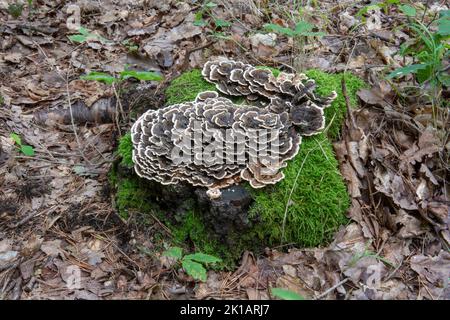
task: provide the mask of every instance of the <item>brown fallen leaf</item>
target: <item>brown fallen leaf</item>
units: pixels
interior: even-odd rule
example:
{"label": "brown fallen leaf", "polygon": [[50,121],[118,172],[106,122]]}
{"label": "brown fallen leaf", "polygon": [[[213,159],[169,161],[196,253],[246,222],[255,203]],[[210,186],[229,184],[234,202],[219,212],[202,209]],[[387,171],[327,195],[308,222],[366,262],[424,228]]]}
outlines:
{"label": "brown fallen leaf", "polygon": [[247,295],[249,300],[269,300],[269,297],[266,290],[259,290],[252,288],[247,288],[246,291]]}
{"label": "brown fallen leaf", "polygon": [[449,285],[450,263],[450,253],[446,251],[442,250],[438,256],[431,257],[420,254],[411,257],[410,262],[411,268],[418,274],[422,281],[423,285],[426,285],[427,290],[421,290],[421,294],[429,299],[448,299],[450,286]]}
{"label": "brown fallen leaf", "polygon": [[400,176],[393,171],[380,165],[374,168],[374,185],[377,190],[383,193],[391,198],[397,205],[403,209],[410,210],[417,210],[418,206],[415,200],[414,196],[403,180],[403,177]]}
{"label": "brown fallen leaf", "polygon": [[56,240],[47,241],[43,242],[40,248],[41,252],[42,251],[49,256],[54,257],[58,256],[59,255],[64,256],[64,251],[61,247],[62,241],[58,239],[54,239]]}
{"label": "brown fallen leaf", "polygon": [[422,162],[424,157],[428,157],[442,149],[439,138],[437,137],[435,129],[429,126],[421,134],[419,138],[417,143],[400,155],[399,159],[401,162],[399,167],[402,171],[406,166],[408,164],[414,164],[417,162]]}
{"label": "brown fallen leaf", "polygon": [[420,219],[418,219],[412,215],[408,214],[405,210],[400,209],[395,216],[394,220],[395,224],[398,229],[397,236],[402,239],[414,238],[423,234],[429,230],[428,226],[424,224]]}
{"label": "brown fallen leaf", "polygon": [[369,105],[373,105],[384,106],[392,103],[393,93],[392,89],[388,82],[382,80],[380,81],[370,89],[362,89],[358,90],[357,94],[360,99],[365,103]]}

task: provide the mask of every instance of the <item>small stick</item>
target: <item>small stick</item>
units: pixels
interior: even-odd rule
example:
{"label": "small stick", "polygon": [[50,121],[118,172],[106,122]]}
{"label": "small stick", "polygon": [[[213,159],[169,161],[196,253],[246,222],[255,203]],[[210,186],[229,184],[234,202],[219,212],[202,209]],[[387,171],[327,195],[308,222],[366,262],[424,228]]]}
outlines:
{"label": "small stick", "polygon": [[351,121],[353,127],[356,127],[356,123],[352,112],[351,109],[351,105],[347,91],[346,83],[345,78],[345,72],[344,74],[341,81],[342,90],[343,96],[344,96],[346,105],[347,113]]}
{"label": "small stick", "polygon": [[349,280],[349,278],[345,278],[345,279],[341,281],[335,285],[328,289],[314,299],[318,300],[324,297],[328,294],[334,290],[338,287],[345,283]]}

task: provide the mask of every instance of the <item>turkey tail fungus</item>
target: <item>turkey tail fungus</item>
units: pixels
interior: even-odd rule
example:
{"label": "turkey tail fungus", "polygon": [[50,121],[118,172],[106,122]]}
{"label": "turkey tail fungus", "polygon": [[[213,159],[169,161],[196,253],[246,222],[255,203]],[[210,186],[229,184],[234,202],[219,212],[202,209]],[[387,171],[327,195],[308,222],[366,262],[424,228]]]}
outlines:
{"label": "turkey tail fungus", "polygon": [[185,181],[194,186],[207,187],[212,198],[221,195],[214,190],[228,187],[243,180],[247,180],[254,189],[277,183],[285,177],[281,169],[287,166],[287,161],[295,157],[299,150],[303,136],[310,136],[319,133],[325,126],[324,108],[328,107],[336,97],[335,91],[328,98],[318,98],[314,92],[315,82],[302,74],[282,73],[276,78],[270,70],[257,69],[247,64],[230,60],[220,60],[205,63],[202,74],[207,81],[214,83],[219,91],[230,96],[256,96],[270,101],[263,107],[234,104],[229,98],[219,97],[218,92],[208,91],[199,93],[195,101],[171,105],[157,110],[148,110],[136,121],[131,130],[133,146],[133,160],[136,172],[139,176],[166,184],[175,184]]}

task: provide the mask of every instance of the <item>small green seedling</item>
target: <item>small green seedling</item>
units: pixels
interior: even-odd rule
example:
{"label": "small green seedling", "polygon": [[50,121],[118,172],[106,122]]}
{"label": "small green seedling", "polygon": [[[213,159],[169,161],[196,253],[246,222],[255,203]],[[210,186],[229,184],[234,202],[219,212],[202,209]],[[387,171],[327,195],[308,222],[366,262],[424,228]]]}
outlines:
{"label": "small green seedling", "polygon": [[[365,15],[369,13],[369,11],[378,10],[383,10],[385,14],[389,14],[390,10],[395,7],[395,6],[400,4],[400,0],[384,0],[386,1],[381,1],[377,3],[373,3],[366,6],[365,6],[358,11],[355,16],[360,17],[363,22],[367,21],[366,20]],[[404,6],[411,7],[407,5],[406,5]]]}
{"label": "small green seedling", "polygon": [[280,288],[272,288],[271,291],[272,295],[283,300],[305,300],[305,298],[297,293],[286,289]]}
{"label": "small green seedling", "polygon": [[[213,14],[212,9],[218,6],[217,5],[217,4],[213,2],[209,2],[202,6],[202,8],[195,14],[194,21],[194,25],[197,26],[203,27],[208,25],[212,22],[214,26],[216,31],[220,28],[221,29],[232,26],[230,22],[223,19],[218,18]],[[209,21],[206,20],[209,19]]]}
{"label": "small green seedling", "polygon": [[138,51],[139,49],[139,45],[134,42],[133,40],[127,39],[123,41],[122,40],[122,45],[125,46],[125,47],[130,53],[134,53]]}
{"label": "small green seedling", "polygon": [[95,40],[99,41],[104,44],[108,43],[112,42],[111,41],[103,37],[96,34],[92,33],[87,29],[81,26],[78,30],[78,34],[68,36],[69,40],[76,43],[84,43],[89,41],[90,40]]}
{"label": "small green seedling", "polygon": [[33,147],[31,146],[22,144],[22,143],[21,139],[19,135],[15,133],[11,133],[10,137],[15,143],[23,154],[27,156],[34,156],[35,152]]}
{"label": "small green seedling", "polygon": [[191,276],[196,280],[206,282],[207,278],[207,270],[203,265],[219,263],[223,261],[220,258],[210,255],[199,252],[197,253],[185,255],[183,257],[183,249],[179,247],[171,247],[163,253],[163,257],[164,256],[175,258],[179,262],[181,262],[181,264],[186,273]]}
{"label": "small green seedling", "polygon": [[302,36],[307,37],[316,36],[318,37],[326,35],[324,32],[313,32],[314,25],[305,21],[301,21],[296,24],[294,29],[283,27],[277,24],[268,24],[264,25],[265,29],[271,32],[273,32],[293,38]]}
{"label": "small green seedling", "polygon": [[404,4],[405,5],[400,5],[399,8],[406,16],[411,17],[415,17],[417,13],[416,8],[410,5]]}
{"label": "small green seedling", "polygon": [[25,6],[21,3],[12,3],[10,4],[9,4],[7,9],[9,14],[15,18],[15,19],[19,18],[22,14],[24,7]]}

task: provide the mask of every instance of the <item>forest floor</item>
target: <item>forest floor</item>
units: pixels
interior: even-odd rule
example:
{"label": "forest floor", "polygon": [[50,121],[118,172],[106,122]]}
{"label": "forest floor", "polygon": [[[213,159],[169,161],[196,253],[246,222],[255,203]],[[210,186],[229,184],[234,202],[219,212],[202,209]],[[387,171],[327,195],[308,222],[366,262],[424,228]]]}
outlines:
{"label": "forest floor", "polygon": [[[384,1],[379,7],[370,6],[364,1],[214,1],[215,5],[194,1],[72,1],[72,7],[64,1],[26,1],[0,1],[0,299],[273,299],[270,288],[285,288],[309,299],[449,299],[450,256],[449,251],[449,167],[448,110],[441,110],[435,102],[448,99],[449,91],[445,88],[430,94],[430,83],[416,83],[414,75],[390,79],[385,76],[395,69],[413,63],[413,57],[400,55],[401,44],[415,41],[413,30],[407,25],[416,18],[434,32],[433,22],[442,10],[449,10],[444,1],[414,1],[414,8]],[[352,206],[348,213],[351,222],[340,229],[329,246],[316,248],[295,248],[287,246],[266,249],[264,254],[245,252],[236,271],[209,271],[207,282],[196,282],[161,254],[163,250],[154,244],[152,230],[164,228],[157,219],[144,229],[133,216],[126,221],[117,216],[107,175],[116,156],[117,139],[130,127],[128,115],[113,98],[126,99],[117,87],[98,82],[81,80],[80,76],[95,70],[115,75],[126,67],[161,73],[165,81],[143,83],[143,97],[131,97],[146,103],[162,104],[165,84],[183,71],[200,67],[210,58],[218,55],[291,70],[320,69],[331,73],[350,72],[364,79],[371,86],[357,93],[362,105],[350,112],[341,136],[333,145],[352,199]],[[291,27],[300,20],[315,28],[296,35],[268,33],[264,25],[272,22],[280,28]],[[74,30],[79,12],[83,32]],[[325,32],[319,37],[308,35],[309,31]],[[85,123],[89,116],[96,120],[95,124]],[[114,121],[106,121],[112,111]],[[448,60],[443,66],[448,72]]]}

